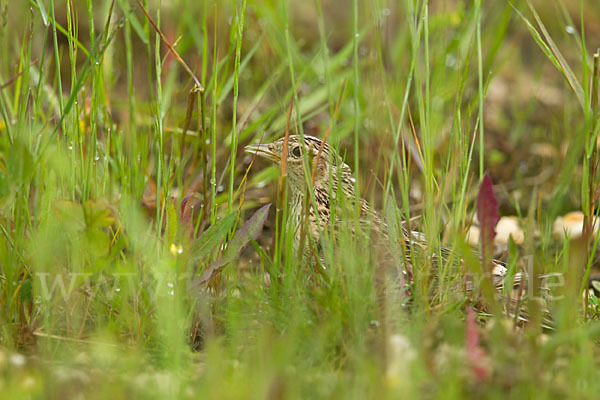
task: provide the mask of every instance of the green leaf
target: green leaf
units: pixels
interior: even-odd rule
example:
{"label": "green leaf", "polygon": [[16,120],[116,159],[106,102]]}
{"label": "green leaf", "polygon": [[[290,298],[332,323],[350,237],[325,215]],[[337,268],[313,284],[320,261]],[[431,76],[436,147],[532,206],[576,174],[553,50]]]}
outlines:
{"label": "green leaf", "polygon": [[209,255],[216,246],[220,244],[232,227],[236,219],[236,212],[232,212],[202,233],[202,235],[196,239],[191,251],[190,263],[196,264]]}
{"label": "green leaf", "polygon": [[7,154],[7,167],[9,175],[12,181],[18,185],[26,183],[31,175],[33,174],[33,157],[25,143],[21,140],[17,139],[13,144]]}
{"label": "green leaf", "polygon": [[9,193],[9,190],[10,186],[7,178],[4,172],[0,170],[0,198],[1,198],[5,196]]}
{"label": "green leaf", "polygon": [[87,200],[83,207],[85,215],[86,224],[88,229],[97,228],[105,228],[111,226],[114,222],[114,218],[112,213],[107,204],[103,204],[103,202],[99,201]]}
{"label": "green leaf", "polygon": [[176,236],[178,228],[178,216],[173,201],[168,201],[166,209],[166,227],[167,243],[170,244],[174,243]]}
{"label": "green leaf", "polygon": [[32,282],[30,278],[28,278],[24,280],[24,281],[20,291],[19,294],[22,302],[25,302],[32,301],[33,296],[32,298],[33,289]]}
{"label": "green leaf", "polygon": [[85,250],[92,263],[95,264],[96,260],[101,257],[105,257],[109,253],[110,249],[111,240],[108,234],[102,230],[96,229],[88,229],[85,233],[86,246]]}
{"label": "green leaf", "polygon": [[256,239],[262,230],[268,214],[271,205],[270,203],[257,210],[253,215],[235,235],[233,239],[228,243],[227,248],[221,260],[220,260],[215,263],[221,263],[219,262],[227,263],[235,259],[242,249],[252,240]]}
{"label": "green leaf", "polygon": [[211,264],[210,268],[205,271],[194,284],[200,285],[209,281],[214,275],[220,271],[223,266],[234,260],[250,241],[256,239],[262,230],[267,217],[271,205],[270,203],[257,210],[255,213],[235,235],[233,239],[228,244],[227,248],[224,253],[223,257]]}
{"label": "green leaf", "polygon": [[60,222],[63,223],[65,228],[72,231],[84,231],[86,227],[84,212],[82,205],[73,201],[63,200],[57,200],[51,205],[54,213]]}

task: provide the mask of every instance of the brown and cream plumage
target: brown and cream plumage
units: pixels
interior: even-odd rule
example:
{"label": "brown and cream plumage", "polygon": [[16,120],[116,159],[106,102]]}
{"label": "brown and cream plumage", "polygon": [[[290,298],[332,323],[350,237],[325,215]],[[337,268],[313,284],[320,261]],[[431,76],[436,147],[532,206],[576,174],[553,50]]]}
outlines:
{"label": "brown and cream plumage", "polygon": [[[289,135],[287,143],[287,152],[284,148],[286,141],[282,138],[268,144],[251,145],[244,147],[247,152],[263,157],[279,164],[286,154],[287,172],[287,180],[290,193],[290,215],[294,229],[294,246],[297,252],[302,252],[303,257],[310,257],[313,253],[309,250],[314,247],[304,245],[302,226],[306,226],[306,234],[309,244],[319,244],[322,232],[342,226],[345,212],[358,211],[361,230],[375,233],[379,241],[383,241],[389,252],[388,227],[377,212],[373,210],[367,201],[356,196],[354,180],[351,168],[344,163],[340,155],[327,143],[315,137],[307,136]],[[403,257],[393,257],[402,262],[407,285],[412,280],[411,252],[425,252],[427,245],[422,234],[401,228],[400,241],[393,251],[404,251]],[[507,269],[503,263],[494,260],[492,267],[492,281],[499,293],[503,290]],[[505,311],[509,315],[524,319],[522,310],[516,312],[511,305],[520,301],[510,298],[504,303],[509,305]],[[443,260],[452,251],[443,247],[439,255],[433,254],[432,262],[438,264],[440,256]],[[517,273],[513,283],[517,285],[524,281],[524,275]],[[311,186],[314,194],[314,205],[308,195],[308,191]],[[332,207],[333,203],[344,204],[340,212],[339,207]],[[355,235],[353,224],[346,224]],[[467,291],[472,291],[472,285],[466,285]],[[335,216],[331,216],[334,208],[337,212]],[[361,204],[356,204],[357,199]]]}
{"label": "brown and cream plumage", "polygon": [[[311,136],[305,136],[303,146],[301,137],[296,135],[290,135],[288,139],[287,160],[287,181],[289,185],[290,214],[294,228],[294,244],[297,251],[301,245],[303,218],[307,218],[307,229],[308,239],[317,244],[322,233],[329,228],[331,223],[340,221],[332,221],[332,202],[343,202],[346,210],[350,212],[355,209],[355,202],[354,179],[350,168],[329,144]],[[284,153],[284,137],[272,143],[246,146],[246,151],[279,163]],[[374,211],[365,200],[360,199],[359,209],[361,225],[374,227],[379,231],[384,230],[379,215]],[[308,195],[309,181],[314,194],[314,205]]]}

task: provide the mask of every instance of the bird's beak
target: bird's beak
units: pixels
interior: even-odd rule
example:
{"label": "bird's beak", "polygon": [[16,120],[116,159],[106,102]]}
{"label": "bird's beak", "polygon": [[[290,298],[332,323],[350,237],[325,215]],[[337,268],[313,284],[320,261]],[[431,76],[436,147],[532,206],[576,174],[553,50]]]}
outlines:
{"label": "bird's beak", "polygon": [[271,151],[269,144],[260,144],[258,145],[249,145],[245,146],[244,150],[249,153],[258,155],[265,158],[275,162],[280,162],[280,156]]}

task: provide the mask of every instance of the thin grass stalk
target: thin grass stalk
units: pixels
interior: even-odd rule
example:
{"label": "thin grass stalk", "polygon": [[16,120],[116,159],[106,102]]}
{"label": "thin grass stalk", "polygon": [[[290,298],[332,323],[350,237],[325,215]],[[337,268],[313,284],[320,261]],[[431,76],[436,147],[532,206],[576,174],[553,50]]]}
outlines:
{"label": "thin grass stalk", "polygon": [[[85,164],[81,124],[79,123],[80,119],[80,113],[79,100],[74,105],[74,111],[70,116],[70,126],[68,130],[63,132],[64,138],[67,142],[67,146],[71,160],[71,180],[70,184],[71,188],[71,196],[72,200],[76,200],[77,194],[75,191],[77,179],[85,175]],[[75,87],[78,75],[77,70],[77,59],[78,49],[74,46],[74,42],[79,35],[78,28],[77,18],[72,0],[66,1],[67,11],[67,33],[68,49],[71,83],[71,88]]]}
{"label": "thin grass stalk", "polygon": [[[289,3],[286,1],[284,9],[285,31],[285,36],[287,55],[288,66],[289,70],[292,89],[292,102],[294,109],[295,132],[300,135],[300,143],[302,143],[302,147],[306,148],[305,144],[304,135],[302,115],[299,108],[299,102],[297,88],[297,83],[295,75],[294,60],[292,53],[292,49],[290,36]],[[312,202],[313,206],[316,211],[316,203],[314,200],[314,194],[311,180],[309,178],[309,174],[305,174],[308,189],[304,199],[308,202]],[[292,224],[291,218],[287,225],[288,229],[283,231],[286,243],[291,243],[291,237],[296,228]],[[303,254],[304,241],[306,234],[305,230],[306,224],[303,224],[301,232],[300,244],[298,254]],[[310,166],[308,155],[304,151],[304,166]],[[284,222],[289,208],[287,202],[284,206]],[[285,264],[286,268],[290,265],[290,261],[286,257]],[[306,214],[304,220],[307,221],[308,207],[305,206]]]}
{"label": "thin grass stalk", "polygon": [[51,141],[54,140],[57,135],[59,130],[67,116],[77,101],[77,94],[83,86],[84,82],[87,78],[91,65],[99,60],[109,44],[111,43],[114,38],[116,33],[120,29],[121,23],[113,29],[105,42],[99,41],[89,53],[89,55],[82,67],[80,75],[75,83],[67,102],[65,103],[63,112],[61,114],[58,123],[55,124],[48,136],[47,140],[41,145],[34,163],[33,168],[35,170],[39,166],[43,156]]}
{"label": "thin grass stalk", "polygon": [[[587,93],[589,89],[588,66],[588,60],[586,44],[585,33],[585,24],[584,11],[583,0],[580,0],[580,20],[581,26],[580,33],[580,46],[582,62],[582,80],[584,84],[584,91]],[[592,89],[592,96],[586,96],[585,99],[586,103],[589,101],[593,101],[594,97],[597,96],[597,86],[596,90]],[[562,6],[563,14],[567,16],[570,20],[570,16],[561,1],[559,1],[560,5]],[[596,75],[592,75],[592,82],[597,81]],[[591,105],[591,109],[594,110],[596,109],[596,105]],[[587,103],[585,108],[590,107]],[[571,20],[571,26],[574,25]],[[595,66],[595,59],[594,57],[594,68]]]}
{"label": "thin grass stalk", "polygon": [[[194,231],[194,237],[196,237],[199,228],[199,224],[207,220],[210,212],[210,206],[208,200],[208,186],[209,182],[208,167],[208,130],[206,126],[206,105],[205,100],[206,92],[201,90],[199,103],[200,111],[200,115],[199,128],[202,132],[201,139],[201,143],[195,142],[194,151],[194,156],[200,149],[200,160],[202,171],[202,195],[203,207],[202,214],[198,219],[198,223]],[[207,19],[208,9],[207,7],[208,1],[203,2],[202,23],[202,55],[203,53],[202,61],[201,84],[206,88],[209,53],[208,52],[208,34]],[[216,27],[216,21],[214,23]]]}
{"label": "thin grass stalk", "polygon": [[211,199],[210,203],[211,213],[211,225],[214,225],[216,221],[217,210],[216,197],[216,142],[217,128],[216,128],[218,92],[217,91],[218,80],[217,45],[217,4],[215,1],[214,8],[214,21],[213,44],[213,67],[211,80],[213,85],[212,90],[212,104],[211,127],[211,177],[210,181],[211,189]]}
{"label": "thin grass stalk", "polygon": [[[55,61],[57,90],[58,94],[60,113],[62,116],[64,108],[64,103],[62,95],[62,82],[60,70],[61,60],[60,62],[59,49],[57,35],[57,23],[55,17],[55,11],[54,0],[50,0],[50,10],[52,18],[52,28],[53,44]],[[64,119],[61,123],[61,128],[64,133],[66,130]]]}
{"label": "thin grass stalk", "polygon": [[[162,32],[159,27],[157,23],[156,24],[148,13],[143,3],[138,0],[139,5],[146,16],[148,21],[151,24],[158,35],[170,52],[176,59],[193,80],[195,84],[198,88],[198,90],[204,90],[203,86],[195,75],[191,69],[175,49],[174,47]],[[166,58],[161,60],[164,62]]]}
{"label": "thin grass stalk", "polygon": [[30,74],[31,56],[31,45],[33,37],[33,24],[34,20],[32,10],[30,11],[30,21],[28,29],[24,33],[24,37],[22,47],[22,55],[19,61],[20,65],[18,69],[23,72],[18,77],[15,84],[15,94],[17,99],[15,107],[22,128],[30,129],[30,122],[25,119],[26,115],[29,111],[28,106],[29,106],[30,86],[29,78]]}
{"label": "thin grass stalk", "polygon": [[241,10],[236,10],[236,23],[237,27],[236,32],[236,41],[234,65],[233,86],[233,107],[231,139],[230,170],[227,214],[231,211],[234,199],[233,192],[235,176],[235,168],[238,142],[237,121],[237,108],[239,92],[239,78],[240,68],[241,50],[243,37],[244,23],[246,7],[246,0],[242,0]]}
{"label": "thin grass stalk", "polygon": [[[303,116],[300,110],[300,102],[298,96],[298,82],[296,79],[290,34],[289,4],[287,1],[284,8],[283,6],[285,26],[285,38],[287,59],[290,75],[292,98],[293,98],[294,112],[293,116],[296,134],[300,137],[300,142],[303,148],[306,148],[303,124]],[[305,151],[303,155],[305,171],[306,192],[304,199],[305,203],[304,210],[305,210],[304,221],[300,234],[300,244],[298,254],[302,254],[306,235],[309,207],[311,205],[316,213],[318,212],[312,182],[310,178],[310,172],[312,168],[312,160]],[[285,235],[285,240],[287,247],[291,246],[293,234],[295,230],[292,219],[288,219],[289,208],[286,202],[284,209],[283,216],[283,221],[288,221],[287,230],[283,232]],[[286,270],[291,264],[291,257],[286,257],[285,264]],[[323,234],[320,226],[318,226],[319,236]],[[286,253],[290,254],[290,249],[286,249]],[[313,242],[309,242],[309,246],[313,246]],[[300,78],[304,75],[300,73]]]}
{"label": "thin grass stalk", "polygon": [[[430,79],[429,40],[428,2],[424,1],[421,6],[420,13],[415,13],[415,17],[423,20],[422,30],[423,34],[423,61],[424,66],[419,73],[415,73],[415,83],[420,90],[416,90],[419,118],[419,127],[422,146],[420,153],[423,160],[425,189],[424,194],[425,209],[423,216],[425,234],[429,245],[427,250],[429,254],[433,253],[437,241],[436,214],[434,206],[435,196],[435,183],[433,159],[434,146],[433,133],[430,128],[429,110],[430,104],[429,83]],[[422,264],[424,268],[415,269],[414,279],[415,285],[415,298],[427,311],[430,306],[427,295],[430,277],[430,264],[424,259],[418,259],[415,263]],[[415,143],[419,143],[409,110],[408,114],[415,139]]]}
{"label": "thin grass stalk", "polygon": [[[148,88],[154,88],[154,74],[152,64],[152,38],[150,30],[150,23],[147,17],[144,21],[145,49],[146,54],[147,76]],[[149,98],[148,100],[149,104],[153,104],[155,100],[154,98],[155,94],[154,90],[149,90]],[[148,9],[147,0],[141,0],[144,9]]]}
{"label": "thin grass stalk", "polygon": [[[408,104],[408,100],[414,76],[415,66],[418,59],[417,55],[419,47],[422,20],[419,20],[415,27],[414,18],[409,18],[414,12],[414,8],[411,2],[407,2],[409,10],[408,15],[411,34],[411,52],[410,65],[408,75],[400,109],[400,113],[394,136],[394,149],[389,170],[389,175],[384,193],[384,208],[391,190],[393,180],[392,175],[395,169],[397,174],[402,198],[402,207],[407,221],[410,221],[409,197],[408,197],[410,181],[409,163],[406,157],[406,150],[405,141],[401,137],[403,130],[406,111]],[[393,119],[391,111],[391,106],[388,99],[387,106],[389,110],[391,124],[393,127]],[[398,149],[398,144],[401,140],[401,155],[399,158]]]}
{"label": "thin grass stalk", "polygon": [[189,92],[188,96],[188,100],[185,118],[184,123],[182,130],[182,137],[180,145],[179,154],[179,164],[178,177],[179,183],[181,190],[182,195],[186,193],[184,184],[183,179],[183,175],[185,171],[185,161],[184,157],[185,151],[185,145],[186,137],[193,115],[194,110],[198,95],[198,89],[195,85]]}
{"label": "thin grass stalk", "polygon": [[[461,74],[461,65],[459,64],[457,70],[457,84],[458,88],[455,100],[454,112],[450,134],[446,166],[445,173],[449,178],[451,174],[453,179],[460,181],[463,173],[464,157],[467,153],[464,149],[464,142],[462,134],[462,121],[461,108],[464,85],[464,74]],[[454,232],[458,233],[462,225],[465,215],[464,210],[454,206],[453,219],[455,226]],[[457,185],[451,184],[451,195],[453,204],[458,204],[457,199]]]}
{"label": "thin grass stalk", "polygon": [[[206,107],[205,98],[206,94],[205,91],[201,91],[199,104],[200,112],[198,128],[201,133],[201,143],[196,142],[193,151],[193,157],[200,152],[200,159],[202,179],[202,193],[203,209],[201,215],[199,215],[197,227],[194,233],[195,238],[198,230],[199,224],[204,222],[208,219],[210,211],[210,206],[208,200],[208,187],[209,181],[208,170],[208,135],[209,131],[206,126]],[[205,84],[205,80],[203,79],[202,83]]]}
{"label": "thin grass stalk", "polygon": [[[275,221],[275,227],[274,234],[272,238],[272,256],[275,262],[276,266],[280,263],[282,244],[280,232],[284,225],[285,220],[281,217],[287,202],[287,164],[288,148],[290,128],[290,124],[292,117],[293,103],[293,99],[288,106],[288,119],[285,132],[283,149],[282,151],[280,169],[278,176]],[[280,273],[283,272],[280,265]]]}
{"label": "thin grass stalk", "polygon": [[322,9],[321,0],[315,0],[315,7],[317,15],[317,20],[319,32],[319,37],[321,50],[321,54],[323,62],[323,74],[327,88],[328,98],[328,102],[330,110],[330,119],[334,121],[335,106],[331,82],[330,56],[327,41],[324,18]]}
{"label": "thin grass stalk", "polygon": [[[21,78],[23,71],[24,66],[23,61],[25,57],[25,48],[26,42],[27,32],[25,29],[20,43],[20,47],[17,66],[17,70],[20,71],[16,76],[11,82],[12,86],[14,84],[12,100],[11,108],[12,114],[14,114],[16,118],[20,117],[20,97],[22,93],[21,84],[22,79]],[[4,84],[3,87],[7,87]]]}
{"label": "thin grass stalk", "polygon": [[359,39],[360,35],[358,27],[358,15],[359,9],[358,4],[358,0],[353,0],[353,36],[352,40],[353,46],[353,75],[354,95],[353,99],[354,121],[354,132],[353,136],[354,146],[354,151],[355,199],[356,227],[358,233],[358,218],[360,207],[361,198],[360,187],[359,142],[359,134],[361,114],[359,96],[360,83],[359,74],[359,60],[358,55]]}
{"label": "thin grass stalk", "polygon": [[[91,91],[90,98],[91,98],[89,134],[87,142],[85,144],[85,138],[82,138],[82,145],[86,145],[87,151],[87,158],[82,165],[85,165],[85,170],[83,175],[81,176],[83,189],[81,195],[83,202],[91,197],[91,187],[94,180],[94,160],[96,151],[98,130],[99,94],[99,75],[101,75],[99,61],[98,59],[91,67]],[[95,40],[102,40],[102,38],[96,38],[94,22],[94,12],[91,0],[86,0],[89,33],[91,46],[95,46]],[[77,111],[76,115],[79,119],[79,114]]]}
{"label": "thin grass stalk", "polygon": [[136,104],[133,75],[133,51],[131,35],[131,24],[128,19],[125,23],[125,31],[124,36],[126,59],[127,90],[128,106],[128,125],[129,131],[126,136],[128,155],[127,159],[128,167],[126,174],[128,175],[127,180],[129,184],[128,190],[133,194],[138,192],[137,181],[136,177],[140,174],[140,167],[137,161],[138,151]]}
{"label": "thin grass stalk", "polygon": [[[40,57],[39,68],[39,75],[37,85],[35,92],[35,102],[33,107],[35,114],[38,118],[42,118],[43,114],[42,105],[42,90],[44,82],[44,73],[46,58],[46,51],[43,51]],[[42,43],[42,48],[47,48],[47,44],[49,32],[50,29],[44,29],[44,37]],[[39,146],[39,140],[36,144],[36,146]],[[47,24],[49,25],[44,25],[48,28],[51,25]],[[2,101],[0,96],[0,102]]]}
{"label": "thin grass stalk", "polygon": [[[12,245],[8,252],[9,264],[3,265],[1,278],[5,289],[0,303],[2,307],[2,315],[9,321],[14,321],[5,329],[5,337],[14,335],[13,329],[25,326],[26,322],[23,312],[19,306],[20,300],[18,296],[20,287],[26,278],[30,276],[21,260],[18,249],[23,248],[27,232],[32,230],[29,208],[29,200],[33,177],[20,176],[21,180],[16,182],[18,190],[13,201],[7,209],[8,213],[5,217],[12,223],[12,239],[3,226],[2,230]],[[22,71],[15,80],[14,95],[15,101],[14,108],[17,120],[15,134],[13,140],[28,151],[31,147],[31,122],[27,112],[30,89],[29,74],[30,61],[32,56],[31,47],[33,28],[33,15],[30,15],[30,22],[24,32],[18,62],[18,70]],[[7,341],[12,345],[12,338]]]}
{"label": "thin grass stalk", "polygon": [[598,167],[598,156],[597,141],[599,125],[599,94],[598,89],[600,53],[599,48],[593,57],[593,70],[590,96],[585,96],[590,99],[590,106],[589,119],[591,128],[589,132],[587,156],[584,159],[584,168],[588,169],[589,183],[588,187],[582,187],[584,203],[586,199],[589,207],[584,211],[585,215],[584,219],[583,236],[586,241],[586,251],[588,256],[583,275],[581,287],[579,294],[584,293],[584,320],[587,321],[588,315],[589,291],[584,291],[591,269],[598,242],[600,235],[594,234],[598,229],[598,222],[597,217],[599,212],[597,203],[600,195],[600,184],[597,177]]}
{"label": "thin grass stalk", "polygon": [[[201,82],[204,88],[206,88],[206,83],[208,67],[208,17],[208,10],[207,6],[209,1],[203,1],[202,20],[202,50],[203,58],[202,56],[201,78]],[[217,21],[215,19],[214,24],[216,25]],[[206,121],[202,121],[203,126]]]}
{"label": "thin grass stalk", "polygon": [[[434,207],[437,200],[435,196],[436,190],[434,158],[435,146],[434,137],[434,133],[431,127],[430,108],[431,110],[430,67],[431,69],[429,53],[430,42],[429,37],[429,12],[428,1],[426,0],[423,7],[423,39],[425,74],[425,90],[420,111],[422,118],[421,124],[422,144],[423,148],[422,152],[423,156],[425,173],[425,193],[427,215],[426,234],[431,239],[437,236],[437,219],[437,214]],[[438,240],[431,240],[430,243],[434,244]]]}
{"label": "thin grass stalk", "polygon": [[[459,154],[463,155],[460,161],[459,174],[459,188],[458,199],[454,199],[455,208],[460,213],[459,218],[456,220],[459,227],[464,223],[466,217],[467,197],[467,190],[469,186],[469,179],[474,150],[477,142],[477,134],[479,119],[479,115],[476,119],[472,132],[473,132],[472,139],[470,139],[471,130],[467,127],[463,128],[460,122],[462,118],[460,111],[460,101],[456,111],[459,115],[459,120],[457,125],[458,131],[458,144]],[[461,97],[464,90],[464,83],[468,78],[470,59],[469,54],[465,58],[465,64],[463,67],[464,73],[462,79],[462,86],[459,90]],[[471,120],[470,112],[464,118],[465,122]]]}
{"label": "thin grass stalk", "polygon": [[[156,158],[157,162],[156,177],[156,184],[157,188],[156,199],[156,229],[159,236],[161,232],[164,212],[167,202],[167,186],[166,177],[164,169],[164,146],[163,115],[162,70],[162,60],[160,52],[161,38],[158,29],[155,34],[154,67],[155,74],[154,78],[156,94],[155,105],[156,103],[155,116],[155,132],[154,136],[157,146],[157,153]],[[157,27],[160,28],[161,20],[161,0],[159,0],[156,9],[156,15],[155,22]],[[149,43],[151,41],[149,35]]]}
{"label": "thin grass stalk", "polygon": [[544,42],[541,35],[523,15],[517,11],[520,16],[527,24],[529,29],[537,43],[547,56],[548,58],[563,75],[567,80],[584,112],[587,112],[588,108],[585,107],[586,102],[585,98],[585,94],[575,75],[544,25],[531,0],[526,0],[527,5],[540,29],[541,32],[546,41]]}
{"label": "thin grass stalk", "polygon": [[482,49],[481,40],[481,0],[476,0],[475,3],[476,37],[477,46],[478,70],[478,90],[479,108],[478,112],[479,124],[479,180],[482,181],[484,174],[484,107],[483,74]]}
{"label": "thin grass stalk", "polygon": [[[21,48],[21,55],[19,59],[23,73],[18,77],[15,86],[16,97],[19,99],[15,107],[18,119],[17,125],[19,128],[16,133],[19,135],[15,137],[28,151],[30,151],[33,139],[29,133],[32,131],[32,122],[28,116],[30,91],[30,82],[29,65],[31,64],[32,52],[33,26],[33,14],[30,12],[30,23],[28,28],[24,34],[24,39]],[[30,176],[18,183],[19,190],[16,197],[17,206],[15,208],[15,223],[14,240],[16,248],[22,248],[27,231],[33,229],[31,222],[29,208],[29,201],[30,193],[34,177]],[[14,282],[19,280],[17,273],[21,270],[20,263],[11,264],[13,268],[8,267],[16,274],[10,278]],[[18,260],[18,253],[13,251],[12,254],[14,262]]]}

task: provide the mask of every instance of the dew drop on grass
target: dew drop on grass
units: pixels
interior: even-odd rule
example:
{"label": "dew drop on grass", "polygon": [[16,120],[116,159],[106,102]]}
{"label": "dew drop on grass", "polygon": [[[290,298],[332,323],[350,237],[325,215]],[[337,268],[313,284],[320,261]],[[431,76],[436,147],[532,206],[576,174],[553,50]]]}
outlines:
{"label": "dew drop on grass", "polygon": [[361,36],[360,35],[359,33],[355,33],[355,37],[357,38]]}
{"label": "dew drop on grass", "polygon": [[576,32],[575,28],[573,26],[567,25],[565,28],[566,32],[571,35],[574,35]]}

